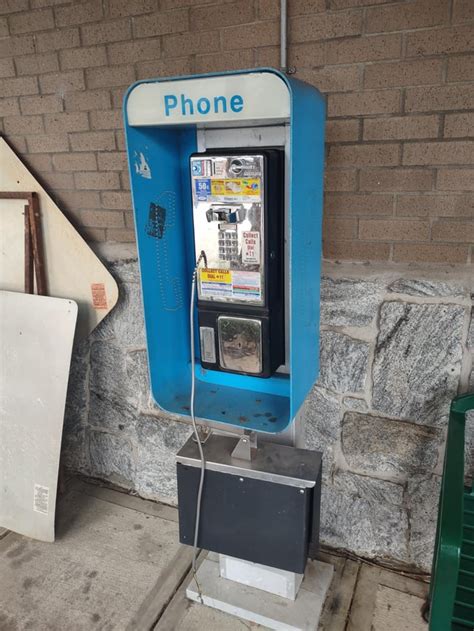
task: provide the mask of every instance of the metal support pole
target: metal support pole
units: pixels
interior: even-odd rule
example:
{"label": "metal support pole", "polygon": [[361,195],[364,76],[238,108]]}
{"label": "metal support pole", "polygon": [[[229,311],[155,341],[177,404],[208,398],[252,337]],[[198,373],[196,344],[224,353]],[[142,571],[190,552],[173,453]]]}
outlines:
{"label": "metal support pole", "polygon": [[280,68],[283,72],[287,72],[288,68],[287,67],[287,0],[281,0],[280,5]]}

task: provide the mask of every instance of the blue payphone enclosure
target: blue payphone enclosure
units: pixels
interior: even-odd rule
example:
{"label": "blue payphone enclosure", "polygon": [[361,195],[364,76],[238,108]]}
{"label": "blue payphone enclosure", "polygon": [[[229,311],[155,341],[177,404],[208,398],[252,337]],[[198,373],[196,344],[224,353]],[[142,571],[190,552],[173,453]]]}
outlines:
{"label": "blue payphone enclosure", "polygon": [[[170,413],[189,416],[191,377],[190,366],[189,318],[191,283],[195,263],[189,157],[198,150],[197,131],[206,127],[206,116],[212,107],[212,99],[189,100],[173,91],[174,85],[190,85],[199,78],[201,87],[204,81],[218,77],[235,81],[271,77],[272,81],[282,82],[282,89],[288,92],[288,115],[282,123],[288,130],[287,163],[289,171],[286,176],[286,248],[288,260],[285,284],[289,338],[287,364],[289,368],[288,374],[275,373],[268,379],[203,369],[199,362],[199,345],[196,334],[196,391],[195,410],[196,418],[269,433],[281,432],[291,423],[318,376],[319,368],[319,299],[323,189],[325,100],[315,88],[272,69],[265,68],[253,70],[142,81],[132,85],[125,96],[124,107],[125,129],[142,287],[152,396],[159,407]],[[220,110],[220,121],[213,127],[235,127],[232,116],[237,113],[240,125],[252,126],[252,121],[244,123],[245,99],[238,94],[225,101],[222,95],[214,103]],[[129,106],[131,97],[140,86],[156,87],[149,84],[166,84],[161,104],[158,98],[146,102],[147,114],[138,123]],[[271,111],[273,96],[271,91],[264,96]],[[166,118],[175,113],[180,119],[174,124]],[[154,120],[152,111],[160,109],[162,113]],[[185,116],[191,112],[195,114],[188,123]],[[260,102],[255,107],[265,108],[267,104]]]}

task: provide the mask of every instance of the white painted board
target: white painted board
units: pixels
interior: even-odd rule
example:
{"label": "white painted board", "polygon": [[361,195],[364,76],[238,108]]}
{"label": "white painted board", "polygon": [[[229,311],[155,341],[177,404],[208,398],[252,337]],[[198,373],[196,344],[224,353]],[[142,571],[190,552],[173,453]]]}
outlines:
{"label": "white painted board", "polygon": [[0,291],[0,526],[39,540],[54,541],[54,523],[59,463],[65,404],[72,349],[78,310],[75,301],[42,296]]}
{"label": "white painted board", "polygon": [[[77,338],[86,337],[113,308],[118,300],[118,289],[116,281],[67,219],[52,199],[4,140],[0,137],[0,191],[10,191],[35,192],[39,195],[45,258],[45,265],[48,295],[63,298],[70,298],[77,302],[79,308],[77,330]],[[0,289],[23,292],[24,288],[24,222],[23,211],[25,203],[23,200],[0,200]]]}

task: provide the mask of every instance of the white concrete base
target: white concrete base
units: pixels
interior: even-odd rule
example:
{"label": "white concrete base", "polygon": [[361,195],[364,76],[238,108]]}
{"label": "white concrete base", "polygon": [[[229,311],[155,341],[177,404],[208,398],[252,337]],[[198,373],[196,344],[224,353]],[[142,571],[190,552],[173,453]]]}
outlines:
{"label": "white concrete base", "polygon": [[302,582],[304,575],[267,566],[235,558],[227,555],[219,554],[219,567],[220,577],[268,592],[294,601]]}
{"label": "white concrete base", "polygon": [[219,561],[217,555],[209,554],[198,569],[197,574],[201,595],[197,589],[196,582],[192,579],[186,591],[187,597],[194,601],[278,631],[316,631],[326,595],[333,576],[334,566],[318,561],[313,561],[308,563],[304,579],[295,601],[239,583],[219,577]]}

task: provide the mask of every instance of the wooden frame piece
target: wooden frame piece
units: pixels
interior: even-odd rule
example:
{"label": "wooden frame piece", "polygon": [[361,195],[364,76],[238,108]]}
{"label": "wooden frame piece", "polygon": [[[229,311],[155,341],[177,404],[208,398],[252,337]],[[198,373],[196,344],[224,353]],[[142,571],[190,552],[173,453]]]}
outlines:
{"label": "wooden frame piece", "polygon": [[41,217],[39,199],[37,193],[33,192],[0,191],[0,199],[18,199],[27,201],[27,205],[24,206],[25,216],[25,255],[24,259],[25,293],[34,294],[33,267],[34,267],[36,282],[37,293],[40,295],[47,295],[47,286],[45,273],[44,258],[41,224]]}

